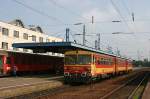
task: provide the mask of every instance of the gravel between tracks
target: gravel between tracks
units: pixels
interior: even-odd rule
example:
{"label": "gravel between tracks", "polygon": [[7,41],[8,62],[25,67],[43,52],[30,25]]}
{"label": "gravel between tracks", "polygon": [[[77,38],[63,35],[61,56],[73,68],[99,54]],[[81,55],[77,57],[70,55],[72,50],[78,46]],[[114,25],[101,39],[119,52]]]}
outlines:
{"label": "gravel between tracks", "polygon": [[[88,99],[100,99],[100,98],[114,89],[118,87],[135,76],[136,74],[137,76],[137,72],[133,72],[126,75],[120,76],[113,78],[99,81],[99,82],[88,85],[77,85],[71,86],[67,85],[56,89],[51,89],[43,91],[30,94],[19,96],[11,98],[12,99],[34,99],[32,98],[37,99],[85,99],[83,98]],[[138,75],[140,75],[141,72],[144,72],[142,71],[138,71]],[[115,98],[118,99],[120,98]]]}
{"label": "gravel between tracks", "polygon": [[[125,82],[132,78],[132,77],[136,75],[132,74],[128,74],[130,75],[126,75],[115,78],[114,79],[104,80],[98,83],[93,84],[89,85],[78,86],[74,86],[68,89],[64,89],[64,90],[65,91],[54,94],[51,94],[47,96],[36,98],[39,99],[99,99],[103,96],[108,93],[115,88],[119,87],[121,85]],[[110,98],[113,99],[122,99],[120,98]]]}
{"label": "gravel between tracks", "polygon": [[106,99],[128,99],[128,98],[131,99],[132,99],[132,95],[130,98],[129,97],[132,93],[143,80],[144,79],[148,78],[148,74],[150,74],[148,72],[144,72],[142,73],[138,76],[137,76],[133,79],[131,81],[127,82],[128,83],[116,91],[112,93],[112,94],[105,98]]}
{"label": "gravel between tracks", "polygon": [[136,75],[136,72],[133,72],[127,75],[120,76],[113,78],[99,81],[99,82],[88,85],[79,85],[69,86],[69,85],[67,86],[52,90],[51,89],[39,92],[26,95],[18,96],[19,97],[14,97],[11,99],[26,99],[28,95],[28,99],[34,99],[32,98],[39,99],[85,99],[83,98],[90,99],[100,99],[100,97],[101,97],[115,88],[119,86]]}

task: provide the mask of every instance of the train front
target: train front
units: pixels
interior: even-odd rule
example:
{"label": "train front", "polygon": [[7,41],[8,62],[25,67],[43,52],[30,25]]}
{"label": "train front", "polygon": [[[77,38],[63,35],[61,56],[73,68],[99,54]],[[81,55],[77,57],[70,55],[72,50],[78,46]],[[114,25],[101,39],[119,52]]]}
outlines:
{"label": "train front", "polygon": [[91,77],[91,68],[92,60],[92,56],[90,52],[82,51],[69,51],[65,53],[65,57],[64,72],[64,78],[65,82],[69,83],[74,82],[82,82],[84,83],[90,81]]}

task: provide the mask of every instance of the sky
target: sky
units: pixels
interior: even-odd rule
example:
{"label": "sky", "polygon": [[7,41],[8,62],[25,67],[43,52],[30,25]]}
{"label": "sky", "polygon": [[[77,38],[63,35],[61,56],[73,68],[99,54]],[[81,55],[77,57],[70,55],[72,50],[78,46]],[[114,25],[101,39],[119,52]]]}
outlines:
{"label": "sky", "polygon": [[[9,22],[15,19],[21,19],[26,26],[31,25],[38,25],[42,27],[43,31],[50,36],[54,36],[64,38],[65,36],[65,29],[70,27],[70,40],[77,40],[78,43],[82,43],[82,35],[74,35],[77,34],[82,33],[84,23],[86,27],[86,34],[91,36],[86,36],[86,46],[94,46],[94,42],[97,38],[96,34],[100,33],[101,37],[101,41],[100,45],[102,50],[106,50],[110,45],[115,53],[117,49],[120,50],[121,55],[126,56],[133,59],[142,59],[146,58],[150,59],[150,8],[149,3],[150,5],[150,0],[0,0],[0,20],[5,22]],[[134,22],[132,19],[132,13],[134,13]],[[92,16],[94,16],[94,22],[92,25]],[[115,32],[120,32],[120,34],[111,34]],[[83,23],[80,25],[73,25],[77,23]],[[121,21],[119,22],[111,22],[113,21]]]}

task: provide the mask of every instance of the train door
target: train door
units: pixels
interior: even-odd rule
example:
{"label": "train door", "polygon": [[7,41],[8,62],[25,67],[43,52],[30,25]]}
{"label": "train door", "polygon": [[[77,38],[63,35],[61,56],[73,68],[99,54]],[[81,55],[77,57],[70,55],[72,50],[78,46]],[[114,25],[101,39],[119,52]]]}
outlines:
{"label": "train door", "polygon": [[118,72],[118,58],[116,57],[114,58],[115,66],[115,74],[119,73]]}
{"label": "train door", "polygon": [[0,56],[0,75],[4,74],[3,73],[3,58],[4,57]]}
{"label": "train door", "polygon": [[92,54],[93,58],[92,59],[92,63],[93,63],[91,68],[92,70],[91,72],[93,76],[94,75],[96,74],[96,58],[95,54]]}

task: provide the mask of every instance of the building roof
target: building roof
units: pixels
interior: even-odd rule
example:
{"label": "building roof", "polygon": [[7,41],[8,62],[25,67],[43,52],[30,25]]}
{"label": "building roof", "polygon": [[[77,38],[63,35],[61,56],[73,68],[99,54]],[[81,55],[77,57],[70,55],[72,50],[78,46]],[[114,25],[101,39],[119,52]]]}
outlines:
{"label": "building roof", "polygon": [[29,24],[29,28],[30,30],[38,32],[43,33],[43,31],[41,27],[40,26],[30,25]]}
{"label": "building roof", "polygon": [[11,20],[10,24],[24,28],[25,28],[25,26],[23,22],[19,19],[16,19],[12,21]]}
{"label": "building roof", "polygon": [[[16,19],[8,23],[10,24],[24,28],[26,28],[22,20],[20,19]],[[30,30],[42,33],[44,33],[41,27],[40,26],[30,25],[29,24],[29,28],[28,26],[29,30]]]}
{"label": "building roof", "polygon": [[83,45],[71,42],[43,42],[41,43],[15,43],[11,46],[18,48],[21,48],[32,49],[34,53],[35,52],[48,52],[61,53],[65,53],[65,51],[72,50],[82,50],[94,52],[99,53],[105,54],[113,56],[117,56],[116,55],[107,53],[107,52],[101,50],[97,50],[94,48],[86,46],[83,46]]}

